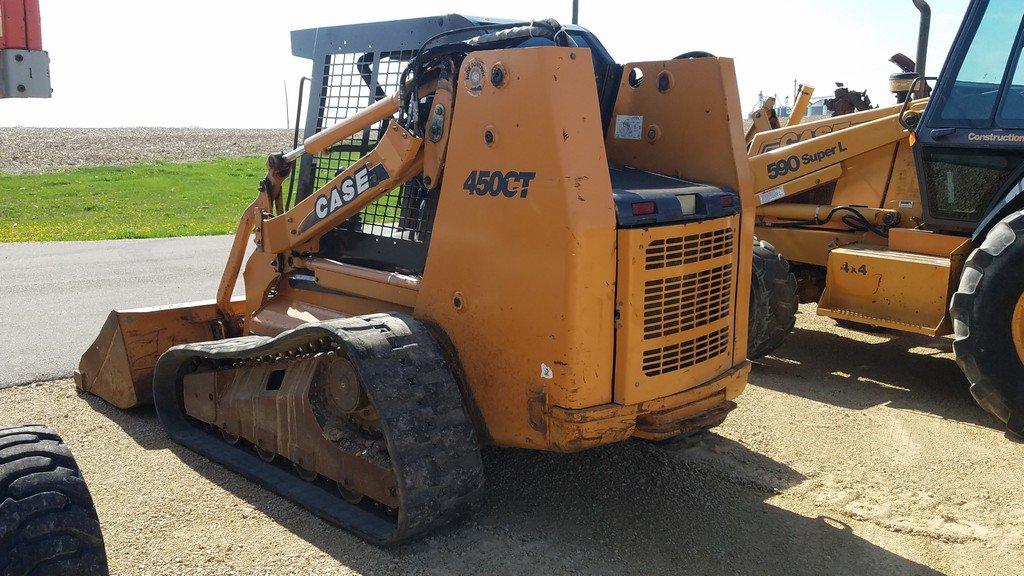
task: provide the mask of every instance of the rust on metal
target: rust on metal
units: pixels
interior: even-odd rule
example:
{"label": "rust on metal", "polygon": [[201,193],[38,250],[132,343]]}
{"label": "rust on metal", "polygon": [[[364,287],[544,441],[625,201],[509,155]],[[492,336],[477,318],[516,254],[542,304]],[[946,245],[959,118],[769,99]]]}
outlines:
{"label": "rust on metal", "polygon": [[276,356],[254,365],[189,374],[183,380],[183,396],[186,413],[198,420],[211,424],[230,436],[237,437],[256,446],[266,455],[278,455],[300,467],[306,475],[321,476],[394,509],[398,506],[393,472],[390,468],[386,442],[379,428],[375,411],[362,392],[351,364],[333,351],[289,359]]}
{"label": "rust on metal", "polygon": [[225,324],[232,324],[235,331],[239,330],[244,299],[235,299],[228,303],[231,320],[225,321],[217,304],[211,301],[169,306],[113,311],[109,315],[97,338],[84,354],[75,373],[75,380],[78,388],[101,397],[119,408],[129,408],[152,403],[152,372],[161,354],[174,345],[220,338],[230,330]]}

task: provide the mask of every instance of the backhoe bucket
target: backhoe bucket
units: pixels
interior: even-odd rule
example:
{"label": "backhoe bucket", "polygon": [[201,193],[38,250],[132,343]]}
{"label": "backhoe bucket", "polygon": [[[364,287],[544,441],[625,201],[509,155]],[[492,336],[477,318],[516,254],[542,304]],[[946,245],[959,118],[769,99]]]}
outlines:
{"label": "backhoe bucket", "polygon": [[[158,358],[171,347],[181,344],[208,341],[224,337],[227,324],[214,301],[206,301],[111,312],[94,342],[83,355],[74,376],[78,388],[93,394],[122,409],[152,404],[152,377]],[[244,299],[240,298],[231,302],[233,316],[230,326],[237,327],[244,310]]]}

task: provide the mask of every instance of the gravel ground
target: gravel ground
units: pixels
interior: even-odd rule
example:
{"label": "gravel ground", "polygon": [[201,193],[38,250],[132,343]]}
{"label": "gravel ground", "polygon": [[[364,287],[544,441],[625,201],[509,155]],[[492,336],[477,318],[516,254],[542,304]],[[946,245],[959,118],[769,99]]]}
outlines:
{"label": "gravel ground", "polygon": [[896,334],[865,334],[841,329],[804,306],[796,332],[778,354],[757,365],[739,407],[721,428],[696,440],[661,447],[634,441],[570,456],[491,448],[485,451],[489,497],[469,522],[393,551],[373,548],[210,462],[168,442],[151,409],[121,412],[92,397],[79,397],[69,380],[0,391],[0,422],[42,420],[64,433],[80,462],[96,500],[115,574],[707,574],[1024,574],[1024,508],[1018,488],[1024,483],[1024,452],[971,400],[946,340]]}
{"label": "gravel ground", "polygon": [[[172,162],[189,162],[220,157],[259,156],[291,148],[293,134],[291,130],[267,129],[132,128],[60,128],[0,127],[0,174],[23,174],[60,171],[85,166],[128,165],[145,161],[160,160]],[[745,121],[744,132],[749,126],[749,121]],[[806,121],[813,121],[820,118],[811,118]]]}
{"label": "gravel ground", "polygon": [[163,128],[105,128],[97,129],[0,127],[0,173],[19,174],[60,171],[83,166],[128,165],[145,161],[162,160],[173,162],[189,162],[211,158],[262,155],[291,148],[293,133],[288,130],[270,130]]}

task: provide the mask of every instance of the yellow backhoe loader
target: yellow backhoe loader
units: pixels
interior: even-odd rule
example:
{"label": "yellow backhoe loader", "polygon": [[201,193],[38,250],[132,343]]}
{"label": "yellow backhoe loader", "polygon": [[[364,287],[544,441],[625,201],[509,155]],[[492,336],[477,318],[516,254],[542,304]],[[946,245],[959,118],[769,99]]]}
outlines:
{"label": "yellow backhoe loader", "polygon": [[770,243],[791,262],[799,281],[800,301],[818,303],[818,313],[844,322],[937,336],[955,333],[954,352],[980,405],[1006,423],[1011,433],[1024,434],[1024,225],[1024,51],[1024,5],[1018,0],[972,0],[931,98],[925,71],[930,9],[924,0],[913,0],[922,13],[916,73],[894,75],[891,85],[902,104],[759,133],[750,140],[749,152],[757,207],[756,236]]}
{"label": "yellow backhoe loader", "polygon": [[[258,196],[241,217],[215,302],[112,312],[75,374],[78,386],[124,409],[152,402],[171,438],[376,544],[400,542],[462,515],[483,490],[481,445],[573,452],[635,437],[659,441],[721,424],[746,384],[750,270],[770,278],[775,267],[753,264],[753,205],[740,200],[752,194],[733,65],[729,59],[706,57],[616,65],[589,31],[553,22],[505,23],[451,16],[296,32],[295,53],[310,56],[323,73],[311,133],[296,150],[271,156]],[[315,187],[291,205],[282,188],[294,171]],[[231,298],[238,275],[244,277],[245,297]],[[250,241],[256,250],[243,264]]]}

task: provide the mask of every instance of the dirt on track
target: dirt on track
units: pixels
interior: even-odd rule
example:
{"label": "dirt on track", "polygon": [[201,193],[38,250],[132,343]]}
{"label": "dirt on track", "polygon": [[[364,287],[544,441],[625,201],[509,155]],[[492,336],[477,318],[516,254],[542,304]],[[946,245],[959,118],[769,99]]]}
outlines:
{"label": "dirt on track", "polygon": [[293,133],[288,130],[264,129],[135,128],[52,128],[0,127],[0,174],[22,174],[60,171],[86,166],[118,166],[158,160],[177,163],[190,162],[221,157],[261,156],[291,148]]}
{"label": "dirt on track", "polygon": [[151,408],[121,412],[93,397],[79,396],[69,380],[0,391],[0,423],[41,420],[64,434],[78,458],[96,500],[115,574],[852,574],[1024,574],[1024,446],[1006,439],[999,424],[974,404],[950,352],[950,341],[892,333],[867,334],[841,329],[804,306],[796,332],[778,354],[755,366],[749,387],[736,410],[716,432],[688,442],[659,446],[636,441],[571,455],[492,449],[484,450],[489,495],[472,520],[418,542],[390,550],[373,548],[166,439]]}

